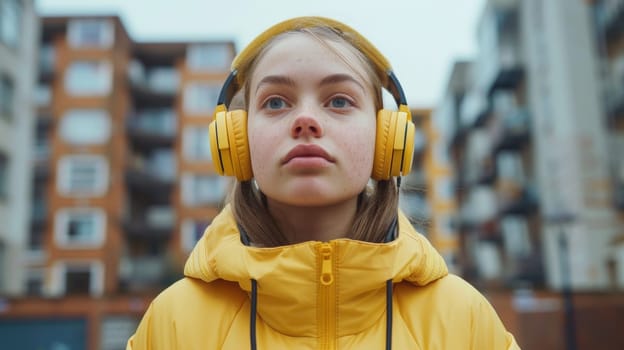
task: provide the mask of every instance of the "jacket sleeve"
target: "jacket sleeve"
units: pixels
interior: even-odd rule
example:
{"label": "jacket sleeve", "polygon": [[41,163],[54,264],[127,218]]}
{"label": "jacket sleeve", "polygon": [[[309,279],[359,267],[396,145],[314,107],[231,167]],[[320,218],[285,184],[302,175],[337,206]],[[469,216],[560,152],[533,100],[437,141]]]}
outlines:
{"label": "jacket sleeve", "polygon": [[152,310],[153,304],[151,304],[144,315],[135,332],[135,334],[130,337],[127,343],[126,350],[143,350],[152,349],[152,336],[151,338],[153,324],[152,323]]}
{"label": "jacket sleeve", "polygon": [[472,343],[470,349],[493,349],[520,350],[519,346],[516,342],[512,334],[507,331],[494,309],[485,297],[479,294],[479,297],[473,308],[471,327],[472,333]]}

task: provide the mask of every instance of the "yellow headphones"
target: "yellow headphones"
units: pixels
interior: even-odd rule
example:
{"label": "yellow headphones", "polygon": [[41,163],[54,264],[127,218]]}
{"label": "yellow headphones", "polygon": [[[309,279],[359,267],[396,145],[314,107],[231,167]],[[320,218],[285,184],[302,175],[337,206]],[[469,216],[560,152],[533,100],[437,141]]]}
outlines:
{"label": "yellow headphones", "polygon": [[337,21],[320,17],[299,17],[279,23],[262,33],[247,46],[233,61],[230,73],[221,90],[209,130],[212,159],[218,174],[236,177],[238,181],[247,181],[252,179],[253,175],[247,133],[247,112],[243,110],[226,110],[243,81],[246,70],[267,41],[281,33],[313,27],[328,27],[339,33],[348,33],[352,38],[347,39],[372,61],[385,89],[391,93],[399,107],[397,111],[382,109],[378,110],[374,161],[371,177],[376,180],[387,180],[395,176],[406,175],[411,171],[413,156],[415,129],[404,93],[387,60],[370,42],[353,29]]}

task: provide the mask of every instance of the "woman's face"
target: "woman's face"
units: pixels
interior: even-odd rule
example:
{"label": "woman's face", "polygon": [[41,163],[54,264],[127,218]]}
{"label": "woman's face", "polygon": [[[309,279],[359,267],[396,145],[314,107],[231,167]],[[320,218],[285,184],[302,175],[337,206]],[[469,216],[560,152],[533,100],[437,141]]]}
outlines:
{"label": "woman's face", "polygon": [[349,62],[353,62],[350,66],[333,51],[308,34],[297,33],[286,35],[274,42],[257,64],[249,85],[248,129],[252,167],[255,178],[259,187],[269,200],[292,206],[324,206],[357,199],[358,194],[364,189],[370,177],[373,161],[375,140],[376,114],[373,91],[369,82],[364,80],[367,75],[352,51],[340,44],[327,42]]}

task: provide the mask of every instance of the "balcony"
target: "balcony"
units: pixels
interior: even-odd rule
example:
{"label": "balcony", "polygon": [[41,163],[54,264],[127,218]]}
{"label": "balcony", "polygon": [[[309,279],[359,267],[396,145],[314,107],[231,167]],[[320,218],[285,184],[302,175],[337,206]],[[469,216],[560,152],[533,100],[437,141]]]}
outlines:
{"label": "balcony", "polygon": [[127,118],[127,134],[132,145],[139,150],[145,150],[161,148],[172,148],[176,134],[176,116],[171,109],[165,108],[161,109],[145,110]]}
{"label": "balcony", "polygon": [[473,128],[480,128],[485,126],[492,116],[493,112],[492,108],[488,104],[482,111],[478,113],[475,119],[473,124]]}
{"label": "balcony", "polygon": [[530,129],[529,131],[530,120],[528,110],[524,109],[519,109],[505,115],[496,132],[495,138],[496,140],[493,149],[494,153],[510,150],[518,150],[530,139]]}
{"label": "balcony", "polygon": [[605,79],[605,101],[608,119],[612,123],[624,119],[624,55],[621,55],[620,57],[614,60],[614,71],[610,76]]}
{"label": "balcony", "polygon": [[120,288],[122,292],[142,292],[159,289],[169,284],[170,277],[171,273],[168,265],[166,259],[160,256],[139,256],[137,257],[126,257],[121,260],[120,265],[119,277]]}
{"label": "balcony", "polygon": [[161,175],[157,173],[150,172],[145,169],[135,168],[128,168],[126,171],[125,180],[129,190],[152,202],[153,203],[165,204],[171,202],[171,194],[174,184],[173,179],[166,175]]}
{"label": "balcony", "polygon": [[538,204],[537,195],[533,186],[525,182],[508,182],[498,185],[497,192],[499,207],[498,216],[504,216],[511,215],[528,216],[536,212]]}
{"label": "balcony", "polygon": [[39,54],[39,81],[45,83],[51,82],[54,78],[56,59],[56,52],[52,43],[45,43],[40,47]]}
{"label": "balcony", "polygon": [[159,152],[155,152],[149,157],[134,156],[130,165],[126,172],[126,183],[131,195],[136,195],[153,203],[158,203],[165,204],[171,201],[171,193],[174,184],[176,172],[175,160],[171,151],[163,151]]}
{"label": "balcony", "polygon": [[624,211],[624,180],[621,180],[615,184],[614,198],[615,202],[616,208],[621,211]]}
{"label": "balcony", "polygon": [[514,90],[519,84],[522,80],[524,76],[524,70],[521,66],[517,65],[511,65],[507,66],[501,66],[498,71],[490,87],[488,92],[488,96],[492,96],[496,91],[501,90]]}
{"label": "balcony", "polygon": [[37,182],[41,182],[45,181],[49,179],[50,173],[50,163],[49,158],[39,158],[40,153],[35,154],[34,169],[34,180]]}
{"label": "balcony", "polygon": [[479,186],[492,186],[495,181],[497,177],[497,170],[495,164],[491,156],[487,156],[479,162],[476,173],[476,178],[472,185]]}
{"label": "balcony", "polygon": [[483,186],[478,186],[466,190],[466,200],[461,204],[459,222],[460,229],[467,231],[475,230],[480,227],[496,218],[496,198],[495,193],[491,187]]}
{"label": "balcony", "polygon": [[607,1],[602,4],[603,16],[599,20],[599,27],[604,29],[605,36],[608,41],[616,41],[624,32],[624,4],[620,1]]}
{"label": "balcony", "polygon": [[180,82],[179,73],[172,67],[155,67],[146,69],[140,62],[135,60],[129,65],[128,72],[128,79],[130,83],[132,95],[136,106],[143,107],[172,107],[175,101]]}
{"label": "balcony", "polygon": [[171,236],[174,226],[175,216],[171,207],[165,206],[152,206],[137,215],[131,215],[124,220],[123,227],[126,234],[135,238],[158,239],[165,239]]}

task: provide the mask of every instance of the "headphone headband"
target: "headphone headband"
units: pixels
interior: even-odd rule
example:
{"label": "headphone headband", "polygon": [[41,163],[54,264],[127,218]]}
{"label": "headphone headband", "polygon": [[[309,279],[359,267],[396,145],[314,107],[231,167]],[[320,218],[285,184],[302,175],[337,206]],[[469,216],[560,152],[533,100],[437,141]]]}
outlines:
{"label": "headphone headband", "polygon": [[374,65],[377,73],[385,89],[391,93],[400,110],[409,111],[403,90],[391,67],[389,62],[376,47],[354,29],[342,23],[329,18],[310,16],[290,19],[277,24],[264,31],[248,44],[234,59],[231,66],[231,71],[221,90],[217,104],[228,106],[239,87],[246,78],[246,74],[251,62],[258,54],[269,40],[276,36],[287,32],[316,27],[328,27],[340,34],[347,33],[351,36],[349,41],[365,55]]}

